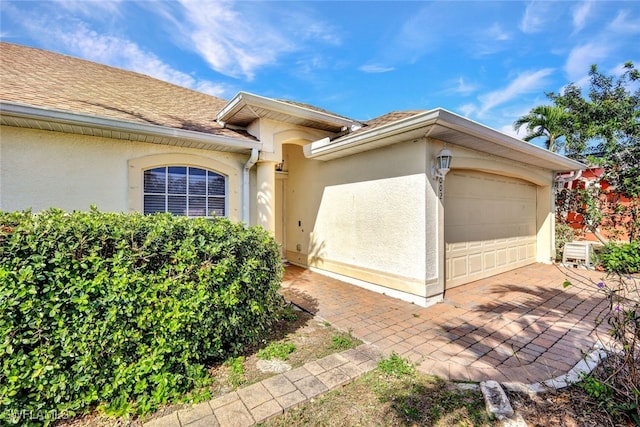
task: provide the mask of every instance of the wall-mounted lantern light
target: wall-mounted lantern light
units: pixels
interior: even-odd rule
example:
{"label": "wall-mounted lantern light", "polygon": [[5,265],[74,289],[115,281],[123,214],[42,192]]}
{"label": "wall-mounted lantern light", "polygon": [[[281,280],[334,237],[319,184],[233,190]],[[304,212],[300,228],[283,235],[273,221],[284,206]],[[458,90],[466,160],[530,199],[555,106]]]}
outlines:
{"label": "wall-mounted lantern light", "polygon": [[436,156],[435,160],[436,160],[435,164],[432,168],[432,175],[436,178],[440,178],[444,180],[445,176],[449,172],[452,158],[452,153],[447,149],[443,147]]}

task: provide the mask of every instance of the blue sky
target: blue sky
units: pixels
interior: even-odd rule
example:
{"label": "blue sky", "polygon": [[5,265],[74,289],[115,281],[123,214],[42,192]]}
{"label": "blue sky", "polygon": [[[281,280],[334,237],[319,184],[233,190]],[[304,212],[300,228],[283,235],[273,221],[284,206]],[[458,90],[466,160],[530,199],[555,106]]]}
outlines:
{"label": "blue sky", "polygon": [[269,97],[308,103],[361,121],[392,111],[441,107],[515,136],[511,123],[534,107],[547,102],[545,92],[560,91],[569,81],[586,87],[590,65],[596,63],[606,74],[616,74],[627,60],[640,66],[640,2],[594,1],[408,1],[260,1],[179,0],[175,1],[1,1],[0,34],[2,41],[42,48],[138,72],[227,99],[242,90]]}

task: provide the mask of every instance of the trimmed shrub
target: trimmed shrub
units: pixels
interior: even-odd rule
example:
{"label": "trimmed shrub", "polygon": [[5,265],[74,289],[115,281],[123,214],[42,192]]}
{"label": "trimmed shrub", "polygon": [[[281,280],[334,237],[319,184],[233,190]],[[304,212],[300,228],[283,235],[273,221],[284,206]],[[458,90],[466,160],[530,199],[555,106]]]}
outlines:
{"label": "trimmed shrub", "polygon": [[190,219],[163,214],[154,215],[102,213],[93,208],[90,212],[66,213],[56,208],[33,215],[30,211],[0,214],[0,396],[1,405],[0,422],[28,423],[30,417],[42,424],[98,406],[110,414],[146,413],[194,388],[211,382],[205,367],[213,361],[222,361],[255,344],[268,333],[282,305],[282,299],[277,291],[281,283],[282,271],[278,245],[268,233],[260,228],[247,228],[224,219]]}

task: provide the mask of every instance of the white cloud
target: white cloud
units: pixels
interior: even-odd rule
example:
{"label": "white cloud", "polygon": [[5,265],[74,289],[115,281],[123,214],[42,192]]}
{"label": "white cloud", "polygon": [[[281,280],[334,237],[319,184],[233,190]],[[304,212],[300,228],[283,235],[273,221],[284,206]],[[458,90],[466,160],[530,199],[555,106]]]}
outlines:
{"label": "white cloud", "polygon": [[589,71],[592,64],[597,64],[599,61],[608,57],[610,50],[609,44],[593,42],[595,43],[588,43],[574,48],[569,54],[565,63],[564,69],[566,74],[570,81],[576,81],[582,79]]}
{"label": "white cloud", "polygon": [[520,139],[521,139],[526,135],[526,131],[520,130],[520,132],[514,130],[513,125],[506,124],[501,126],[498,130],[503,133],[510,136]]}
{"label": "white cloud", "polygon": [[459,77],[459,78],[455,80],[451,80],[447,82],[448,88],[444,90],[444,93],[449,94],[457,94],[467,96],[474,92],[478,90],[478,85],[468,83],[463,77]]}
{"label": "white cloud", "polygon": [[223,98],[227,98],[237,91],[230,88],[225,85],[211,82],[206,80],[200,80],[195,83],[195,86],[191,87],[193,89],[199,92],[205,93],[214,96]]}
{"label": "white cloud", "polygon": [[112,0],[92,1],[70,0],[56,0],[54,3],[58,6],[63,8],[70,12],[78,12],[88,16],[103,16],[120,15],[120,6],[124,0]]}
{"label": "white cloud", "polygon": [[551,2],[531,1],[527,6],[520,24],[521,31],[528,34],[532,33],[536,33],[544,30],[546,26],[548,18],[554,15],[551,9],[555,5]]}
{"label": "white cloud", "polygon": [[360,67],[358,69],[366,73],[383,73],[392,71],[395,69],[394,67],[386,66],[379,64],[367,64]]}
{"label": "white cloud", "polygon": [[257,70],[277,62],[282,55],[302,50],[307,43],[319,41],[326,44],[338,45],[341,41],[337,32],[330,26],[296,10],[288,10],[275,15],[275,9],[269,7],[268,3],[256,3],[212,0],[180,0],[178,9],[174,7],[171,11],[183,16],[179,18],[160,7],[157,13],[167,19],[173,24],[172,33],[176,34],[176,38],[193,50],[205,60],[213,70],[225,75],[237,78],[253,79]]}
{"label": "white cloud", "polygon": [[572,19],[574,30],[574,34],[579,32],[583,29],[590,14],[591,13],[593,4],[592,1],[586,1],[578,4],[573,10]]}
{"label": "white cloud", "polygon": [[462,105],[457,109],[466,117],[469,117],[474,114],[477,110],[476,106],[470,103]]}
{"label": "white cloud", "polygon": [[501,105],[514,99],[524,94],[542,90],[547,82],[547,77],[551,75],[554,71],[551,67],[531,72],[520,73],[506,88],[490,92],[479,97],[481,104],[477,115],[481,116],[497,106]]}
{"label": "white cloud", "polygon": [[491,39],[499,41],[507,41],[511,39],[511,35],[500,26],[502,25],[495,23],[487,30],[487,34]]}
{"label": "white cloud", "polygon": [[244,76],[251,80],[257,68],[274,62],[279,53],[292,50],[292,46],[275,32],[268,28],[255,27],[238,13],[232,9],[233,4],[229,2],[207,1],[207,2],[184,0],[180,3],[184,9],[186,21],[182,23],[180,30],[188,34],[195,51],[204,58],[211,68],[220,73],[234,77]]}
{"label": "white cloud", "polygon": [[304,39],[319,40],[337,46],[341,44],[341,38],[336,30],[331,26],[324,22],[312,22],[306,23],[304,22],[310,18],[298,14],[294,17],[296,22],[301,23],[301,29]]}
{"label": "white cloud", "polygon": [[640,32],[640,20],[636,19],[636,21],[629,19],[629,12],[625,10],[623,11],[619,11],[615,18],[608,26],[608,30],[618,33],[631,34],[635,34]]}

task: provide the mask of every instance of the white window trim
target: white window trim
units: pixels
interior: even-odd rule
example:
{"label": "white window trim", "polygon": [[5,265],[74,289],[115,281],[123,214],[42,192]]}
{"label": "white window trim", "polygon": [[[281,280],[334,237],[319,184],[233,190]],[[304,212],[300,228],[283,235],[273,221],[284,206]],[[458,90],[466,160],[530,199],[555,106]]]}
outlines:
{"label": "white window trim", "polygon": [[210,170],[226,177],[226,196],[225,205],[226,217],[233,221],[239,221],[240,201],[239,194],[240,184],[241,164],[231,164],[215,159],[196,155],[175,153],[151,155],[128,160],[128,206],[130,212],[143,212],[144,188],[144,170],[167,166],[187,166]]}
{"label": "white window trim", "polygon": [[[165,197],[165,204],[163,212],[165,213],[169,212],[168,196],[186,196],[186,206],[187,212],[185,216],[192,218],[196,218],[200,217],[207,218],[211,218],[216,217],[211,215],[189,215],[190,197],[201,197],[205,199],[205,206],[208,206],[209,198],[222,198],[224,203],[223,207],[224,213],[223,217],[228,217],[228,177],[225,175],[210,169],[190,165],[174,164],[167,164],[169,165],[158,166],[142,170],[144,176],[145,171],[161,168],[165,169],[165,188],[163,193],[148,193],[144,191],[144,179],[143,182],[143,210],[144,208],[144,199],[146,196],[161,195]],[[206,172],[207,173],[213,173],[224,178],[224,196],[214,195],[209,195],[207,190],[204,195],[197,195],[189,193],[189,185],[190,169],[198,169]],[[168,174],[171,167],[182,167],[186,168],[186,186],[184,194],[170,192]],[[208,179],[204,182],[208,190]]]}

